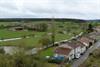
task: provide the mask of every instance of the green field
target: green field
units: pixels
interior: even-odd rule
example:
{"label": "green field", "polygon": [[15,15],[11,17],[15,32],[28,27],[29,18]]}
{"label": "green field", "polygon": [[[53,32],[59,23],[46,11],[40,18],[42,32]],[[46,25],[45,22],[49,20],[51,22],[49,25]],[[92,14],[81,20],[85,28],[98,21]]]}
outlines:
{"label": "green field", "polygon": [[41,57],[52,56],[53,56],[55,47],[51,48],[46,49],[40,53]]}
{"label": "green field", "polygon": [[[45,34],[47,34],[51,32],[52,30],[50,27],[47,32],[43,32],[29,31],[13,31],[6,29],[0,29],[0,37],[1,39],[5,39],[12,38],[21,37],[34,34],[36,36],[30,36],[30,38],[24,38],[20,40],[5,42],[0,42],[0,45],[10,45],[21,46],[34,47],[38,47],[42,46],[38,43],[40,38]],[[71,38],[71,37],[75,35],[73,33],[77,34],[76,35],[83,31],[80,26],[81,25],[77,23],[73,23],[73,26],[72,23],[68,22],[66,22],[62,23],[58,22],[53,23],[55,24],[55,34],[56,32],[55,39],[57,41],[59,41]],[[0,22],[0,25],[7,25],[11,24],[14,25],[14,23],[13,22],[9,23],[11,22],[6,23],[8,22]],[[64,31],[68,31],[66,30],[70,30],[64,34],[58,32]],[[25,23],[28,24],[36,24],[36,22],[32,22],[30,23]],[[23,23],[19,23],[19,25],[21,24]],[[40,23],[40,22],[41,21],[37,22]],[[41,23],[43,23],[42,20]]]}
{"label": "green field", "polygon": [[4,39],[13,38],[21,37],[25,35],[35,34],[33,33],[35,32],[29,31],[12,31],[5,29],[0,29],[0,38]]}
{"label": "green field", "polygon": [[[0,38],[3,39],[13,38],[25,36],[33,34],[35,34],[35,35],[33,38],[32,36],[29,38],[25,38],[21,40],[12,41],[6,42],[0,42],[0,45],[16,45],[21,46],[19,45],[23,46],[21,45],[25,46],[34,47],[42,46],[41,45],[40,46],[38,42],[39,40],[43,35],[43,34],[47,34],[51,32],[51,27],[50,30],[49,28],[47,32],[42,32],[28,31],[13,31],[6,29],[0,29]],[[55,22],[55,30],[56,34],[55,39],[57,41],[59,41],[71,38],[71,37],[75,35],[73,33],[77,34],[76,35],[83,31],[80,26],[81,25],[77,23],[73,23],[73,26],[72,23],[68,22],[61,23],[59,22]],[[8,22],[10,23],[4,22],[5,23],[1,22],[0,25],[5,25],[3,24],[7,25],[12,24],[14,25],[14,23],[10,22],[12,23]],[[63,31],[64,30],[65,31],[70,30],[68,32],[64,34],[60,33],[59,32],[59,31]],[[36,25],[36,22],[31,22],[33,23],[27,23],[30,24],[34,24],[35,23]],[[19,24],[21,24],[20,22]]]}

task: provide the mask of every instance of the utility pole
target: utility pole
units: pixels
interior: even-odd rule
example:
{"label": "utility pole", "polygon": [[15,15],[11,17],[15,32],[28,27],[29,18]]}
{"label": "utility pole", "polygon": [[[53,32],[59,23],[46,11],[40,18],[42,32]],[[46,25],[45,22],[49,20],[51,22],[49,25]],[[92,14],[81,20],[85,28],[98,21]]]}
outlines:
{"label": "utility pole", "polygon": [[51,20],[51,25],[52,33],[51,37],[53,46],[54,46],[55,40],[55,25],[54,16]]}

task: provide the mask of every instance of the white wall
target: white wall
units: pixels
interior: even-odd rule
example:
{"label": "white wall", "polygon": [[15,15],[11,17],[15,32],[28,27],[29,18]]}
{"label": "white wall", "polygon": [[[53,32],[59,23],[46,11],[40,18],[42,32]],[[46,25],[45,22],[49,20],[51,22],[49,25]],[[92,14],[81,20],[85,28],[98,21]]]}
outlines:
{"label": "white wall", "polygon": [[80,46],[76,48],[75,49],[75,58],[79,58],[81,53],[81,47]]}

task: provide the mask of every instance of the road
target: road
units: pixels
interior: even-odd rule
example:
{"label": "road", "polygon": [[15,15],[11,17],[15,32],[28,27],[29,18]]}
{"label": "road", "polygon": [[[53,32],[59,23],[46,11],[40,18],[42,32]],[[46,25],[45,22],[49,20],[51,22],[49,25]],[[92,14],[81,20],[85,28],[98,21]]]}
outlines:
{"label": "road", "polygon": [[19,40],[23,38],[10,38],[12,39],[8,39],[0,40],[0,42],[2,42],[5,41],[3,42],[8,41]]}
{"label": "road", "polygon": [[[18,37],[20,38],[14,38],[4,39],[0,40],[0,42],[12,41],[17,40],[23,39],[23,37]],[[31,38],[27,36],[26,38]]]}
{"label": "road", "polygon": [[100,40],[97,42],[86,51],[85,54],[78,59],[73,62],[72,67],[79,67],[79,65],[83,63],[88,57],[90,53],[94,51],[95,49],[100,48]]}

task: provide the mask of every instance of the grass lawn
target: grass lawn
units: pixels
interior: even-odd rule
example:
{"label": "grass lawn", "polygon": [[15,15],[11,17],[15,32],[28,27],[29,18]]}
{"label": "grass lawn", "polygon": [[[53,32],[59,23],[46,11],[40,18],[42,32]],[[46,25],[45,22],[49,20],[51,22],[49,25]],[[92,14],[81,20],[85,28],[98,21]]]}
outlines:
{"label": "grass lawn", "polygon": [[8,38],[12,38],[21,37],[27,35],[34,34],[34,32],[30,31],[11,31],[7,29],[0,29],[0,38],[7,39]]}
{"label": "grass lawn", "polygon": [[54,51],[55,47],[51,47],[53,48],[44,49],[46,50],[40,52],[40,56],[44,58],[44,57],[49,56],[53,56],[54,55]]}
{"label": "grass lawn", "polygon": [[[54,55],[54,51],[55,47],[51,47],[53,48],[49,48],[44,50],[40,52],[39,56],[44,59],[47,57],[45,56],[53,56]],[[49,63],[47,62],[48,67],[58,67],[58,64]]]}
{"label": "grass lawn", "polygon": [[33,37],[27,38],[20,39],[22,40],[17,40],[4,42],[0,42],[0,45],[4,45],[11,46],[9,45],[17,46],[30,47],[38,47],[42,46],[38,44],[40,43],[38,42],[40,37],[44,34],[44,32],[38,33],[39,32],[34,33],[37,34]]}
{"label": "grass lawn", "polygon": [[[47,33],[45,32],[36,32],[28,31],[30,32],[26,31],[14,31],[16,32],[12,31],[10,31],[3,29],[5,30],[0,30],[0,38],[6,39],[9,38],[21,37],[27,35],[33,34],[36,35],[32,37],[32,36],[29,38],[24,38],[20,40],[11,41],[5,42],[0,42],[0,45],[11,45],[20,46],[33,47],[40,47],[41,45],[40,46],[39,41],[43,34]],[[59,41],[67,39],[69,39],[73,36],[74,36],[72,33],[64,34],[57,33],[55,37],[55,41]]]}
{"label": "grass lawn", "polygon": [[[0,42],[0,45],[11,45],[20,46],[33,47],[38,47],[43,46],[39,44],[39,41],[42,36],[44,33],[44,32],[39,33],[41,32],[36,32],[34,37],[26,38],[20,39],[22,40],[17,40],[4,42]],[[69,39],[74,35],[72,34],[57,34],[55,38],[57,38],[54,40],[58,41],[65,40],[65,39]],[[9,37],[12,37],[16,34],[8,36],[7,35],[7,39]],[[18,35],[17,33],[17,35],[16,38]],[[5,34],[4,33],[4,35],[5,35]],[[21,33],[21,35],[22,35],[22,34]],[[2,35],[2,37],[3,37],[3,36]]]}
{"label": "grass lawn", "polygon": [[58,34],[55,36],[55,40],[58,41],[69,39],[74,35],[70,33],[71,34]]}
{"label": "grass lawn", "polygon": [[47,63],[48,67],[58,67],[58,65],[56,64],[51,63]]}
{"label": "grass lawn", "polygon": [[25,39],[11,41],[4,42],[0,42],[0,45],[11,46],[11,45],[14,46],[18,46],[29,47],[33,47],[36,46],[34,45],[38,43],[37,42],[38,38],[37,40],[35,39],[37,41],[34,41],[34,38],[23,38]]}

